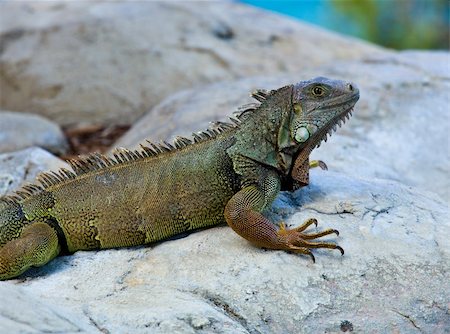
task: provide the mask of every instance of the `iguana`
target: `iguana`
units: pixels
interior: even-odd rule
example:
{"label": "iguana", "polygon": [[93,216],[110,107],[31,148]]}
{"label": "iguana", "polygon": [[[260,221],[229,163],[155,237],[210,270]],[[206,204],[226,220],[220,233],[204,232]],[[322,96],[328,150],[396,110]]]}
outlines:
{"label": "iguana", "polygon": [[177,137],[172,145],[168,143],[142,145],[141,149],[132,151],[120,149],[114,153],[114,157],[92,154],[80,160],[69,160],[72,170],[62,169],[58,172],[43,173],[38,178],[39,183],[26,185],[14,194],[0,199],[0,279],[5,280],[18,276],[32,266],[42,266],[61,253],[140,245],[163,240],[190,231],[226,222],[239,235],[260,247],[290,251],[309,255],[314,259],[311,248],[337,249],[343,254],[343,249],[334,243],[315,242],[310,240],[334,233],[338,234],[337,230],[329,229],[309,234],[304,232],[307,227],[318,222],[311,218],[299,227],[288,229],[283,223],[278,227],[263,215],[280,190],[293,190],[308,183],[309,167],[324,166],[322,162],[309,162],[309,153],[350,116],[359,95],[358,89],[351,83],[319,77],[270,91],[258,90],[252,94],[259,103],[248,105],[237,114],[232,123],[217,122],[206,131],[194,133],[192,139]]}

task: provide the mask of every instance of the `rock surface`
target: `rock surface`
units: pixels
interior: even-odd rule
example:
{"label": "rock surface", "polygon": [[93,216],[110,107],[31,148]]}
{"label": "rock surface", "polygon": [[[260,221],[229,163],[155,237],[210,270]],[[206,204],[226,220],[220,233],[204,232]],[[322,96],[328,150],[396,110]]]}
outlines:
{"label": "rock surface", "polygon": [[248,93],[256,88],[274,89],[288,84],[320,75],[354,81],[361,89],[361,98],[356,107],[353,118],[326,143],[314,151],[312,157],[327,161],[331,169],[362,176],[391,179],[436,192],[450,203],[450,153],[448,138],[450,130],[449,96],[450,86],[450,52],[402,52],[376,57],[368,58],[364,61],[341,62],[334,65],[316,67],[296,74],[247,78],[236,81],[222,82],[196,89],[183,91],[173,95],[151,110],[138,122],[113,147],[135,148],[146,139],[155,141],[172,138],[176,135],[188,136],[194,131],[205,129],[211,120],[225,120],[238,106],[252,101]]}
{"label": "rock surface", "polygon": [[[93,332],[93,327],[104,333],[128,332],[144,333],[339,333],[345,328],[358,332],[444,333],[450,326],[448,314],[448,293],[450,286],[449,208],[434,195],[392,182],[357,179],[331,172],[313,170],[310,186],[293,193],[282,193],[275,202],[270,215],[275,220],[284,220],[289,224],[298,225],[311,216],[319,218],[319,228],[337,228],[341,233],[339,238],[329,238],[340,244],[346,252],[342,258],[337,251],[316,251],[316,265],[308,258],[279,251],[266,251],[253,247],[225,226],[194,233],[185,238],[145,247],[95,252],[78,252],[72,256],[61,257],[42,268],[35,269],[18,279],[0,283],[3,304],[10,306],[0,308],[0,319],[10,319],[0,323],[0,331],[10,328],[22,328],[23,323],[36,330],[42,328],[42,318],[48,331],[58,332],[76,326],[78,332]],[[16,303],[21,295],[27,302]],[[37,317],[36,310],[43,309],[43,313]]]}
{"label": "rock surface", "polygon": [[80,333],[97,332],[95,326],[89,324],[89,320],[70,315],[70,311],[64,310],[60,307],[50,305],[33,294],[18,286],[0,283],[0,294],[1,298],[0,307],[0,329],[2,333],[8,333],[12,334],[17,333]]}
{"label": "rock surface", "polygon": [[56,154],[62,154],[66,152],[68,148],[67,140],[58,125],[40,116],[28,113],[11,112],[5,111],[0,111],[0,153],[16,151],[33,146],[38,146]]}
{"label": "rock surface", "polygon": [[20,151],[0,154],[0,197],[12,192],[25,183],[33,183],[37,175],[41,172],[51,170],[57,170],[60,168],[70,168],[68,164],[59,159],[42,149],[38,148],[30,148]]}
{"label": "rock surface", "polygon": [[129,124],[169,94],[201,84],[254,75],[268,75],[280,72],[297,72],[315,65],[334,62],[340,59],[357,59],[376,53],[384,53],[383,49],[359,40],[344,37],[322,29],[234,2],[76,2],[11,2],[0,2],[0,108],[18,111],[34,111],[64,125],[84,123],[115,124]]}

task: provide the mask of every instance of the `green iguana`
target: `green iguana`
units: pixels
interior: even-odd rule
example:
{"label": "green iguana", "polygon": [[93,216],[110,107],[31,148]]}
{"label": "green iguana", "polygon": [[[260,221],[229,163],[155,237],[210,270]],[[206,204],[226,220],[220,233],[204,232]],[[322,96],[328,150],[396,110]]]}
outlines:
{"label": "green iguana", "polygon": [[177,137],[173,144],[165,143],[157,145],[151,143],[135,151],[120,149],[111,157],[93,154],[80,160],[69,161],[73,171],[62,169],[58,172],[44,173],[38,177],[39,184],[27,185],[13,195],[0,198],[0,280],[18,276],[32,266],[42,266],[61,253],[140,245],[163,240],[185,232],[226,222],[238,234],[259,247],[291,251],[314,257],[310,249],[315,248],[337,249],[343,254],[343,249],[333,243],[315,242],[310,240],[338,232],[332,228],[316,233],[304,233],[307,227],[318,222],[310,218],[300,227],[289,229],[282,224],[278,227],[268,220],[262,213],[272,202],[280,190],[293,190],[308,183],[309,167],[326,166],[320,161],[309,162],[309,153],[350,116],[359,95],[358,89],[351,83],[323,78],[316,78],[270,91],[259,90],[252,94],[260,103],[245,106],[231,123],[216,122],[206,131],[193,134],[193,139]]}

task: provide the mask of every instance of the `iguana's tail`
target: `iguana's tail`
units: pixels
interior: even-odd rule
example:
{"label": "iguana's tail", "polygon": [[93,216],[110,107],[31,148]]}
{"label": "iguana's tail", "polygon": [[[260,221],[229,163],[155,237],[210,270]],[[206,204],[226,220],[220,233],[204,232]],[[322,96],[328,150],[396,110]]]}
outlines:
{"label": "iguana's tail", "polygon": [[18,276],[32,266],[41,266],[57,256],[60,250],[57,233],[50,225],[45,222],[45,218],[37,218],[32,220],[28,220],[19,202],[12,200],[0,198],[0,281]]}

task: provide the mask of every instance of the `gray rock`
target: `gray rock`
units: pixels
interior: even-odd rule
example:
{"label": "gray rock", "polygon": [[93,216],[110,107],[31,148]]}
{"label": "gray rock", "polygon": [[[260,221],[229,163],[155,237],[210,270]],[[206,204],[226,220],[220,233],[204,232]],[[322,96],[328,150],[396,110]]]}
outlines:
{"label": "gray rock", "polygon": [[0,309],[0,329],[2,333],[84,333],[91,333],[96,331],[96,327],[89,323],[89,319],[83,319],[75,316],[58,306],[53,306],[43,301],[34,294],[26,291],[22,287],[9,284],[0,284],[0,294],[1,298]]}
{"label": "gray rock", "polygon": [[168,98],[151,110],[138,122],[113,146],[135,148],[147,138],[151,140],[170,139],[177,135],[188,135],[192,132],[205,129],[212,120],[226,120],[228,115],[240,105],[251,102],[248,93],[256,88],[274,89],[287,84],[321,75],[353,81],[361,88],[361,99],[356,106],[353,118],[326,143],[312,153],[312,158],[324,159],[331,169],[370,178],[374,177],[392,179],[400,182],[436,192],[450,203],[450,150],[448,146],[448,134],[450,130],[449,96],[450,86],[450,52],[402,52],[367,59],[363,61],[341,62],[334,65],[316,67],[296,74],[247,78],[236,81],[222,82],[196,89],[179,92]]}
{"label": "gray rock", "polygon": [[[328,239],[338,242],[346,251],[343,257],[336,251],[315,251],[317,261],[314,265],[309,258],[280,251],[267,251],[253,247],[225,226],[194,233],[185,238],[147,247],[91,252],[78,252],[71,256],[57,258],[45,267],[35,269],[19,279],[1,282],[0,286],[15,287],[20,286],[25,296],[35,296],[15,310],[14,297],[2,297],[2,302],[11,306],[10,314],[25,312],[36,307],[36,300],[70,315],[71,323],[94,324],[101,332],[168,333],[340,333],[342,328],[353,328],[354,332],[400,333],[442,333],[450,327],[448,312],[448,294],[450,283],[449,209],[436,195],[389,181],[372,181],[352,178],[334,172],[313,170],[310,186],[293,193],[282,193],[275,202],[270,214],[275,221],[283,220],[290,225],[299,225],[308,217],[318,217],[320,228],[338,228],[341,236]],[[30,326],[38,326],[39,317],[33,317]],[[0,321],[0,332],[6,325]]]}
{"label": "gray rock", "polygon": [[70,169],[68,164],[39,148],[29,148],[21,151],[0,154],[0,196],[8,194],[17,189],[25,183],[33,183],[37,175],[42,171],[57,170],[64,167],[65,168]]}
{"label": "gray rock", "polygon": [[0,152],[7,152],[16,151],[33,146],[38,146],[56,154],[62,154],[66,152],[68,148],[67,140],[58,125],[40,116],[28,113],[20,113],[16,112],[0,111]]}
{"label": "gray rock", "polygon": [[334,62],[340,59],[353,59],[384,52],[381,48],[362,41],[346,37],[303,23],[235,2],[83,2],[23,2],[0,2],[2,17],[0,27],[0,86],[1,90],[0,107],[20,111],[32,110],[64,125],[84,123],[117,124],[129,124],[165,97],[179,90],[202,84],[259,74],[266,75],[281,72],[295,73],[315,65]]}

